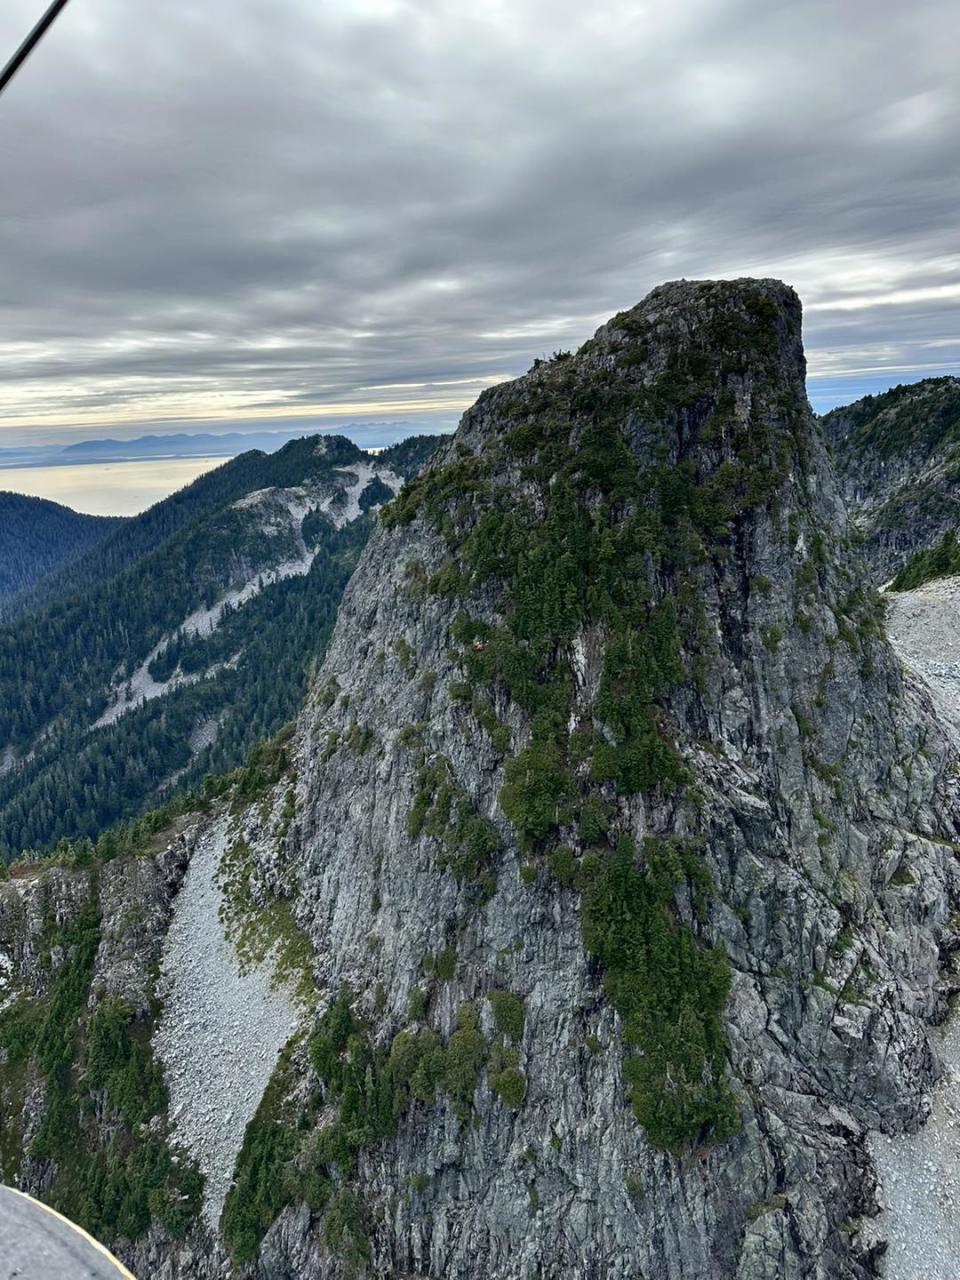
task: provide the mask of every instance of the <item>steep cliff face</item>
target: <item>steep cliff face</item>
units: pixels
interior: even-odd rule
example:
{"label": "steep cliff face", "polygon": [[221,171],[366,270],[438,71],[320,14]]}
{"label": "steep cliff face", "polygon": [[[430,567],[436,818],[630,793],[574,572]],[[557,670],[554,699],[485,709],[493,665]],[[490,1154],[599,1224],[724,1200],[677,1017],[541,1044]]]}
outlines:
{"label": "steep cliff face", "polygon": [[[123,1255],[150,1277],[544,1277],[692,1280],[850,1279],[878,1275],[875,1182],[866,1135],[916,1129],[938,1070],[926,1026],[946,1013],[944,966],[956,945],[956,761],[923,689],[904,674],[884,639],[880,603],[864,586],[819,433],[805,400],[799,300],[776,281],[668,284],[602,328],[588,344],[482,396],[442,455],[389,507],[346,592],[324,666],[289,743],[186,823],[157,861],[204,857],[218,840],[224,928],[254,965],[282,953],[279,974],[309,994],[304,1022],[284,1050],[244,1141],[217,1234],[194,1223],[182,1242],[159,1220]],[[186,1096],[168,1138],[199,1159],[199,1101]],[[196,1073],[223,1069],[208,1050]]]}
{"label": "steep cliff face", "polygon": [[[916,1126],[934,1068],[923,1021],[945,1012],[937,968],[953,944],[954,810],[946,747],[919,692],[905,680],[882,638],[877,603],[863,589],[804,392],[799,303],[776,282],[669,285],[603,328],[584,349],[484,395],[441,460],[398,503],[351,583],[315,699],[297,726],[298,815],[284,851],[298,875],[300,911],[331,993],[346,983],[380,1047],[411,1024],[465,1053],[480,1022],[458,1116],[455,1077],[412,1098],[391,1133],[355,1153],[350,1185],[363,1209],[364,1256],[386,1273],[447,1275],[849,1276],[871,1274],[872,1250],[858,1224],[873,1205],[864,1131]],[[326,1233],[291,1207],[265,1238],[266,1274],[321,1274],[337,1265]],[[492,992],[512,992],[523,1008],[516,1035],[504,1034]]]}
{"label": "steep cliff face", "polygon": [[890,391],[832,411],[822,418],[824,432],[834,451],[841,488],[850,511],[865,536],[864,552],[878,583],[888,580],[918,551],[932,547],[947,529],[955,529],[960,519],[960,378],[942,377],[896,387]]}

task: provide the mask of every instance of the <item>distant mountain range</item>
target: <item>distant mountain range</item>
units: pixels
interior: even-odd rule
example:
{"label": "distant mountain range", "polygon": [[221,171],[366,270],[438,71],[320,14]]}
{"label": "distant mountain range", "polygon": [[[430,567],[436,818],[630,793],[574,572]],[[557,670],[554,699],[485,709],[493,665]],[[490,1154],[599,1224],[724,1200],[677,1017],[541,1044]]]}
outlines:
{"label": "distant mountain range", "polygon": [[[73,444],[0,448],[0,468],[43,467],[168,458],[207,457],[232,457],[254,449],[271,454],[293,440],[317,434],[303,424],[283,430],[241,431],[163,434],[150,434],[128,440],[108,438],[80,441]],[[385,447],[417,433],[420,428],[412,422],[394,422],[349,424],[336,428],[336,434],[359,444],[374,448]]]}
{"label": "distant mountain range", "polygon": [[303,699],[311,666],[321,659],[340,596],[373,526],[376,509],[391,499],[440,443],[439,436],[411,438],[378,454],[367,453],[342,436],[317,436],[294,440],[272,454],[250,451],[201,476],[197,481],[134,519],[91,521],[54,504],[8,496],[23,507],[14,531],[0,502],[0,583],[8,543],[8,562],[32,565],[40,559],[26,550],[50,540],[46,531],[59,527],[69,557],[50,571],[16,594],[0,601],[0,741],[0,859],[27,847],[45,849],[63,836],[94,835],[116,819],[134,815],[179,788],[238,764],[257,741],[290,719]]}

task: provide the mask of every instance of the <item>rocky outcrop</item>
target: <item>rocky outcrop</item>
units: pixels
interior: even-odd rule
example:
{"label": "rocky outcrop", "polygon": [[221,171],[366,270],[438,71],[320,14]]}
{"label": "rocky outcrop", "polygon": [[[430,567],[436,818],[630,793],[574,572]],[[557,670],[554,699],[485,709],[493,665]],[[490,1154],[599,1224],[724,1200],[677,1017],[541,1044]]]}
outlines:
{"label": "rocky outcrop", "polygon": [[388,509],[347,589],[325,662],[289,743],[209,803],[182,834],[187,857],[229,814],[243,913],[286,910],[276,945],[311,944],[314,1020],[285,1050],[243,1144],[217,1241],[198,1234],[177,1245],[155,1228],[125,1255],[149,1276],[317,1279],[344,1276],[711,1280],[858,1280],[877,1275],[882,1253],[868,1134],[916,1130],[939,1070],[927,1027],[945,1016],[958,894],[956,760],[923,688],[904,672],[885,640],[880,600],[865,587],[821,435],[806,403],[798,298],[775,280],[668,284],[604,326],[588,344],[482,396],[438,459]]}
{"label": "rocky outcrop", "polygon": [[[875,1208],[865,1132],[917,1127],[936,1068],[924,1024],[946,1012],[939,965],[957,941],[950,925],[956,891],[951,751],[933,725],[926,696],[905,678],[882,638],[876,602],[863,591],[827,463],[804,397],[799,303],[775,282],[669,285],[603,328],[583,350],[483,395],[448,450],[371,543],[347,593],[316,695],[297,726],[298,815],[285,850],[299,877],[299,914],[315,945],[328,992],[347,982],[383,1043],[408,1024],[411,993],[427,988],[426,1020],[449,1042],[462,1001],[476,1001],[490,1035],[489,991],[506,989],[522,998],[525,1017],[518,1061],[526,1086],[516,1112],[481,1078],[464,1124],[450,1102],[414,1106],[393,1135],[359,1156],[355,1185],[365,1207],[371,1265],[379,1273],[460,1276],[852,1277],[874,1274],[876,1249],[860,1223]],[[477,530],[522,511],[534,589],[553,590],[534,530],[552,519],[552,489],[572,453],[583,461],[576,502],[615,529],[648,504],[662,468],[688,478],[694,497],[659,496],[660,533],[615,573],[634,576],[652,608],[673,599],[680,615],[682,674],[660,692],[657,732],[685,762],[684,788],[599,786],[607,829],[591,833],[577,802],[540,826],[503,801],[536,720],[474,647],[499,648],[521,603],[501,575],[510,552],[477,569]],[[602,970],[583,945],[581,895],[549,870],[558,845],[580,862],[593,841],[609,849],[621,835],[690,838],[716,895],[699,922],[688,883],[677,890],[677,918],[731,958],[731,994],[723,1014],[740,1131],[723,1142],[655,1150],[636,1121],[624,1081],[624,1026],[605,993]],[[423,804],[423,767],[443,757],[453,792],[495,828],[498,847],[482,884],[451,865],[449,828],[412,836],[409,814]],[[569,644],[550,659],[569,682],[571,724],[620,742],[598,703],[614,628],[583,609]],[[263,1275],[338,1273],[318,1218],[291,1207],[265,1237]],[[573,765],[580,806],[598,792]],[[348,744],[357,727],[373,736],[362,753]],[[456,956],[438,977],[431,956]]]}
{"label": "rocky outcrop", "polygon": [[821,421],[835,456],[838,476],[849,510],[864,535],[864,553],[878,583],[888,581],[917,551],[934,546],[948,529],[956,529],[960,514],[960,378],[940,377],[903,385],[829,412]]}

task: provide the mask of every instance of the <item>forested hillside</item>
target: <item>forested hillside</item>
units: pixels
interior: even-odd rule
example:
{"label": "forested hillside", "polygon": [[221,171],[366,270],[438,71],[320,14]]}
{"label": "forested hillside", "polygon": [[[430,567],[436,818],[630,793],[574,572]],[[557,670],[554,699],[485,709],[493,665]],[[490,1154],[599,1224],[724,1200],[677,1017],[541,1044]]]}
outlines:
{"label": "forested hillside", "polygon": [[[340,595],[374,522],[371,510],[395,494],[403,479],[439,442],[431,436],[376,456],[366,454],[343,438],[296,440],[275,455],[247,454],[201,480],[201,493],[184,492],[118,530],[106,549],[120,564],[131,560],[134,548],[156,542],[161,528],[179,526],[148,553],[101,582],[92,581],[102,569],[92,555],[81,564],[90,579],[88,589],[55,600],[0,628],[0,856],[9,859],[27,848],[46,848],[62,837],[90,836],[210,772],[237,764],[254,743],[291,718],[303,697],[310,667],[323,652]],[[185,508],[199,512],[184,520]]]}
{"label": "forested hillside", "polygon": [[99,545],[124,522],[120,519],[85,515],[53,502],[12,492],[0,492],[0,617],[15,596],[32,588],[45,575],[75,560],[86,551]]}

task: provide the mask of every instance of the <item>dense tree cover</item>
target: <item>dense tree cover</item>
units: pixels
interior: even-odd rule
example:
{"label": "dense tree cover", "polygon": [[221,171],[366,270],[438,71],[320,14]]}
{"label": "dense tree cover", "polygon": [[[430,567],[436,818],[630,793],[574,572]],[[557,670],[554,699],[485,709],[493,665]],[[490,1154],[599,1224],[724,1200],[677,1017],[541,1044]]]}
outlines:
{"label": "dense tree cover", "polygon": [[960,549],[955,530],[950,528],[944,534],[941,540],[934,547],[920,550],[898,572],[891,585],[891,590],[899,592],[913,590],[934,579],[960,574]]}
{"label": "dense tree cover", "polygon": [[[187,669],[201,672],[222,663],[214,676],[185,685],[122,716],[116,723],[91,731],[92,718],[104,701],[87,695],[64,701],[59,723],[22,766],[0,778],[0,856],[10,859],[24,849],[45,849],[62,837],[93,836],[118,820],[138,814],[164,796],[171,785],[189,786],[208,773],[234,768],[256,742],[274,732],[294,714],[305,693],[312,664],[322,657],[344,587],[370,530],[369,515],[337,532],[327,525],[326,543],[307,576],[290,578],[269,587],[243,607],[227,614],[221,626],[206,639],[193,639],[176,647]],[[213,741],[191,755],[190,736],[207,726]]]}
{"label": "dense tree cover", "polygon": [[69,562],[74,561],[86,551],[100,544],[125,521],[118,518],[98,517],[77,513],[66,507],[46,500],[10,492],[0,492],[0,614],[15,607],[11,598],[30,589],[46,574]]}
{"label": "dense tree cover", "polygon": [[[9,1105],[0,1116],[0,1160],[6,1180],[14,1180],[27,1136],[20,1131],[24,1101],[34,1071],[43,1077],[45,1092],[42,1122],[26,1147],[30,1158],[48,1163],[43,1199],[103,1240],[138,1239],[157,1217],[177,1235],[199,1211],[203,1180],[191,1162],[175,1157],[167,1141],[167,1093],[161,1070],[149,1047],[150,1019],[137,1020],[131,1007],[116,999],[104,1000],[89,1012],[91,980],[101,933],[94,873],[91,896],[64,925],[51,916],[45,920],[40,965],[50,974],[48,994],[39,999],[24,994],[0,1011],[0,1048],[4,1053]],[[109,1143],[98,1142],[98,1122],[105,1122]]]}
{"label": "dense tree cover", "polygon": [[[62,837],[94,837],[113,822],[139,814],[172,791],[239,764],[253,745],[292,717],[305,693],[311,665],[322,657],[342,591],[375,520],[370,512],[338,532],[322,515],[303,531],[318,553],[309,574],[274,583],[239,609],[228,610],[211,636],[180,639],[158,655],[151,668],[154,679],[164,680],[176,669],[200,677],[94,731],[90,728],[108,703],[107,691],[118,667],[130,674],[194,607],[217,600],[229,576],[249,577],[260,564],[272,564],[293,550],[279,536],[268,537],[242,513],[228,506],[196,517],[142,560],[113,579],[0,628],[0,747],[19,749],[19,768],[0,776],[0,858],[10,859],[25,849],[45,850]],[[348,442],[331,436],[317,453],[317,440],[299,441],[272,456],[258,455],[265,468],[251,467],[249,454],[242,462],[247,491],[294,483],[369,458]],[[380,457],[397,471],[436,448],[436,436],[409,443],[398,463],[388,450]],[[230,502],[237,489],[230,479]]]}
{"label": "dense tree cover", "polygon": [[[35,611],[55,600],[64,599],[108,581],[132,567],[193,520],[217,510],[255,490],[274,486],[285,487],[301,483],[306,476],[331,466],[342,466],[367,459],[367,455],[343,436],[313,437],[292,441],[272,455],[256,449],[229,460],[136,517],[122,521],[101,544],[79,558],[65,571],[48,574],[33,591],[17,601],[18,612]],[[322,440],[323,453],[317,453],[318,441]]]}
{"label": "dense tree cover", "polygon": [[[303,697],[312,666],[323,656],[343,589],[375,522],[371,513],[337,531],[324,516],[308,517],[302,533],[318,554],[308,574],[277,582],[239,608],[229,608],[211,636],[180,637],[158,654],[149,671],[161,683],[178,671],[198,678],[91,732],[108,700],[107,690],[118,667],[130,674],[196,605],[215,603],[230,575],[250,576],[260,563],[271,564],[295,552],[282,535],[269,536],[229,505],[202,513],[117,577],[0,628],[0,750],[10,745],[24,756],[16,770],[0,776],[0,859],[9,860],[24,850],[44,850],[65,837],[94,837],[120,819],[130,818],[206,775],[234,769],[253,746],[291,719]],[[239,493],[296,483],[370,457],[345,440],[332,437],[294,441],[277,454],[249,454],[219,469],[213,492],[232,503]],[[440,438],[420,435],[380,454],[380,461],[402,475],[433,453]]]}
{"label": "dense tree cover", "polygon": [[399,475],[408,479],[418,472],[429,458],[436,452],[440,445],[447,442],[451,437],[443,435],[428,434],[411,436],[380,451],[378,460]]}
{"label": "dense tree cover", "polygon": [[872,451],[883,457],[892,457],[908,451],[919,451],[928,454],[938,447],[960,441],[960,379],[950,376],[926,379],[910,384],[900,384],[878,395],[868,395],[850,406],[841,406],[824,415],[823,424],[829,438],[836,440],[842,437],[844,450],[855,449],[860,454]]}
{"label": "dense tree cover", "polygon": [[[0,747],[25,745],[82,692],[95,704],[119,664],[126,662],[131,672],[152,646],[198,605],[215,601],[230,576],[247,576],[276,561],[283,547],[258,529],[255,521],[229,505],[242,495],[279,484],[290,486],[330,472],[332,466],[365,457],[348,442],[333,438],[320,458],[305,447],[313,442],[298,440],[275,455],[246,455],[219,469],[218,504],[186,523],[151,552],[109,579],[70,593],[0,629]],[[107,562],[119,539],[127,556],[129,539],[137,539],[136,521],[127,523],[108,539],[101,550]],[[82,584],[84,562],[78,562],[71,573],[76,585]],[[173,505],[181,494],[167,500]]]}

